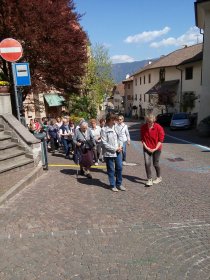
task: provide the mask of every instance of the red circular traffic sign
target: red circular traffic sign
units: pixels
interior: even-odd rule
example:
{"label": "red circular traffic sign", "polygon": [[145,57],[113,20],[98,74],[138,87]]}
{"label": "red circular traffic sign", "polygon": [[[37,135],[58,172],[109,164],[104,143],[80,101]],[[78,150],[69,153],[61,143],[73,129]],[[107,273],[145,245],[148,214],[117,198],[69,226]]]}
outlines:
{"label": "red circular traffic sign", "polygon": [[0,43],[0,53],[1,57],[7,61],[12,62],[18,61],[22,56],[23,52],[21,44],[16,40],[11,38],[9,38],[2,40]]}

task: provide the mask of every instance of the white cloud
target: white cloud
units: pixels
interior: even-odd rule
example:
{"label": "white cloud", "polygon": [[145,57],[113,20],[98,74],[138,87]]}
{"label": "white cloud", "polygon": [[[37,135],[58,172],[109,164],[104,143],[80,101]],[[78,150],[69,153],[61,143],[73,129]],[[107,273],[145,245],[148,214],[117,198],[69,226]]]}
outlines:
{"label": "white cloud", "polygon": [[172,37],[170,37],[166,39],[164,39],[158,42],[154,42],[150,44],[150,47],[157,48],[171,46],[175,46],[192,45],[197,43],[201,43],[203,41],[203,37],[202,36],[199,32],[199,30],[196,26],[192,27],[184,34],[176,38]]}
{"label": "white cloud", "polygon": [[124,41],[127,43],[134,43],[145,42],[149,42],[163,35],[167,34],[170,30],[170,28],[166,26],[162,30],[146,31],[143,32],[132,36],[128,36]]}
{"label": "white cloud", "polygon": [[112,64],[113,63],[117,63],[132,62],[136,60],[134,58],[127,55],[115,55],[111,57]]}
{"label": "white cloud", "polygon": [[111,44],[107,43],[103,43],[103,46],[108,49],[109,48],[112,46]]}

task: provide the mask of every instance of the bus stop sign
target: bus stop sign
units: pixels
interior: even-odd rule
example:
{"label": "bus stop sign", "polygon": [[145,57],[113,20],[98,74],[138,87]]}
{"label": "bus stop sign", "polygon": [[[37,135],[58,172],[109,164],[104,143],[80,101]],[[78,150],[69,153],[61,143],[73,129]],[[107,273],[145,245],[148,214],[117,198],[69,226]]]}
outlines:
{"label": "bus stop sign", "polygon": [[17,86],[29,86],[31,85],[30,72],[29,67],[29,63],[14,63],[12,64],[13,68],[13,72],[15,84]]}

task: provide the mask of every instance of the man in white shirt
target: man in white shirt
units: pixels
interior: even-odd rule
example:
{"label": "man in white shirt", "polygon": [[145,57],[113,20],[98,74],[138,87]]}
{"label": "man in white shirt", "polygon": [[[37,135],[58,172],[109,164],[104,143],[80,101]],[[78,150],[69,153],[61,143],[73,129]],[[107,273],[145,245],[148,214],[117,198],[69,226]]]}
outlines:
{"label": "man in white shirt", "polygon": [[123,146],[122,157],[123,165],[126,165],[126,146],[127,144],[130,145],[130,135],[128,130],[128,126],[124,123],[124,117],[121,115],[119,115],[118,119],[118,123],[116,125],[116,129],[117,133],[121,134],[123,139]]}
{"label": "man in white shirt", "polygon": [[99,157],[101,153],[101,127],[97,125],[97,121],[95,119],[91,119],[90,122],[90,128],[95,140],[96,144],[95,148],[93,150],[94,155],[95,165],[98,165],[99,161]]}

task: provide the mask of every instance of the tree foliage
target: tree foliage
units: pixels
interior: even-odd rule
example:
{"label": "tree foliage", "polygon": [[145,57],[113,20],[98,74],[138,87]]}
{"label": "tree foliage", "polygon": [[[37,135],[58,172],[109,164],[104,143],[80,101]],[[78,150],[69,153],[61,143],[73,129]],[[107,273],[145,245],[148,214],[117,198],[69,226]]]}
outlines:
{"label": "tree foliage", "polygon": [[70,116],[74,115],[81,118],[88,120],[91,118],[96,118],[97,116],[97,108],[95,103],[93,101],[92,103],[92,98],[90,95],[78,96],[78,94],[73,94],[70,96],[69,105]]}
{"label": "tree foliage", "polygon": [[[30,63],[30,67],[32,79],[32,87],[34,92],[49,88],[54,87],[59,89],[70,90],[76,86],[84,74],[87,60],[87,36],[79,24],[81,15],[76,12],[73,0],[8,0],[0,0],[0,41],[10,37],[19,41],[22,45],[24,53],[23,57],[21,61],[26,61]],[[9,77],[8,65],[4,60],[0,60],[0,65],[5,77]]]}
{"label": "tree foliage", "polygon": [[83,81],[83,85],[82,92],[86,95],[91,95],[92,97],[93,102],[95,102],[99,106],[104,99],[107,94],[111,93],[112,88],[114,83],[111,74],[111,62],[108,53],[108,51],[103,45],[97,44],[96,45],[90,48],[90,52],[89,59],[87,65],[87,70],[86,75]]}

